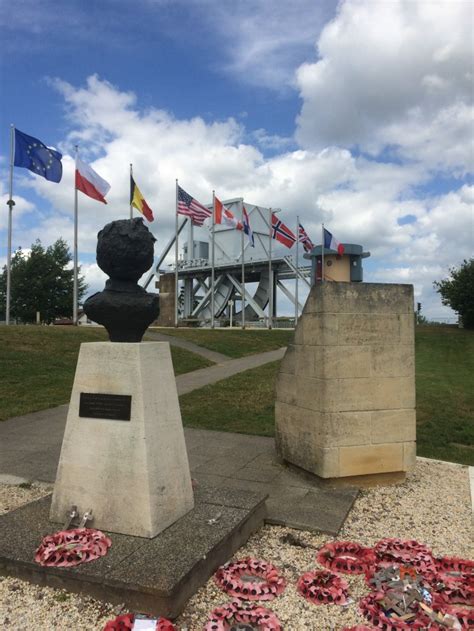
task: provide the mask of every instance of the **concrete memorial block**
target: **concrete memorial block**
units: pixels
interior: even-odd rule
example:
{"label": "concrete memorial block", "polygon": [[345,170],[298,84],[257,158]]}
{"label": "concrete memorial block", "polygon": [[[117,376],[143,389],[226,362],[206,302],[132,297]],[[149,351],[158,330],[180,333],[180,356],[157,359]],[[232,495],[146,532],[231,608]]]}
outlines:
{"label": "concrete memorial block", "polygon": [[[144,537],[154,537],[193,508],[193,494],[175,379],[168,343],[148,342],[137,344],[100,342],[82,344],[79,356],[53,496],[50,520],[62,523],[72,504],[77,505],[80,515],[92,508],[94,518],[93,527],[108,531]],[[112,395],[131,397],[129,419],[119,417],[122,411],[115,400],[107,400]]]}
{"label": "concrete memorial block", "polygon": [[277,450],[283,459],[324,478],[333,478],[404,472],[414,467],[416,447],[413,288],[409,285],[374,284],[325,282],[313,285],[295,332],[294,343],[290,345],[282,363],[277,381],[275,414]]}
{"label": "concrete memorial block", "polygon": [[152,538],[172,524],[193,508],[194,500],[173,367],[168,343],[140,343],[146,329],[159,313],[159,297],[147,292],[138,285],[139,278],[152,265],[154,237],[144,225],[141,217],[129,220],[118,220],[106,225],[98,234],[97,263],[110,277],[104,290],[90,297],[84,305],[87,316],[106,327],[111,342],[89,343],[81,345],[52,501],[50,516],[52,521],[63,523],[74,505],[80,515],[92,511],[94,527],[115,533]]}

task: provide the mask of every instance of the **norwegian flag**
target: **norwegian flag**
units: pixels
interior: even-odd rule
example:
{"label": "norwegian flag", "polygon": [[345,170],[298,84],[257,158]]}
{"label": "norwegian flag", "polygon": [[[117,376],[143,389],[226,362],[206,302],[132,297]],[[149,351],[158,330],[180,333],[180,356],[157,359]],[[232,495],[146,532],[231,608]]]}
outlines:
{"label": "norwegian flag", "polygon": [[293,246],[296,241],[296,237],[294,234],[282,221],[278,219],[276,215],[272,213],[272,238],[277,240],[289,248]]}
{"label": "norwegian flag", "polygon": [[300,222],[298,225],[298,236],[299,242],[303,245],[305,252],[310,252],[314,247],[314,245],[301,224]]}
{"label": "norwegian flag", "polygon": [[237,229],[242,230],[243,226],[241,221],[239,221],[231,211],[225,207],[221,201],[215,196],[215,213],[214,217],[215,221],[215,224],[225,224],[229,226]]}
{"label": "norwegian flag", "polygon": [[212,215],[212,211],[205,207],[192,197],[178,185],[178,194],[177,213],[190,217],[193,224],[198,226],[202,226],[205,220]]}

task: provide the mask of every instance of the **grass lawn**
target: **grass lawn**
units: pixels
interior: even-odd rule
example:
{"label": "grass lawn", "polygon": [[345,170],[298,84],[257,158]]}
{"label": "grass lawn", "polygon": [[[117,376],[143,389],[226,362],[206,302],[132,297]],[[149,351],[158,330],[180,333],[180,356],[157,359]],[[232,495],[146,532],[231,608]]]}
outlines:
{"label": "grass lawn", "polygon": [[161,327],[154,329],[161,333],[178,337],[188,340],[213,351],[219,352],[232,358],[236,358],[278,349],[287,345],[293,335],[293,330],[273,329],[248,329],[244,330],[238,329],[226,330],[170,328]]}
{"label": "grass lawn", "polygon": [[[104,341],[108,339],[106,332],[100,328],[92,328],[28,326],[0,326],[0,421],[8,418],[51,407],[68,402],[73,382],[79,348],[81,342]],[[208,360],[182,349],[171,347],[175,375],[212,365]]]}
{"label": "grass lawn", "polygon": [[180,401],[181,411],[184,425],[204,429],[270,436],[274,436],[274,386],[280,363],[277,361],[237,374],[231,378],[219,382],[181,396]]}
{"label": "grass lawn", "polygon": [[[474,332],[448,327],[416,327],[416,375],[418,438],[418,455],[474,465]],[[229,379],[180,397],[184,425],[201,428],[272,436],[274,429],[274,387],[279,361],[237,375]]]}
{"label": "grass lawn", "polygon": [[474,332],[450,327],[419,326],[416,330],[416,374],[418,454],[423,456],[474,465]]}

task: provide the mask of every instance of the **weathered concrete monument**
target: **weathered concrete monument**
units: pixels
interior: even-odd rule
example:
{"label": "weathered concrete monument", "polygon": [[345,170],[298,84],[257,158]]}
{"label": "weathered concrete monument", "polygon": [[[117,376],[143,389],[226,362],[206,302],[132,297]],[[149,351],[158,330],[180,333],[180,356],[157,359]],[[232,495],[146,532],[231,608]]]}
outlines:
{"label": "weathered concrete monument", "polygon": [[416,444],[413,286],[397,284],[371,284],[351,282],[318,282],[313,285],[295,332],[294,344],[290,345],[282,362],[277,381],[275,410],[277,451],[284,460],[323,478],[343,478],[396,473],[401,478],[415,464]]}
{"label": "weathered concrete monument", "polygon": [[82,344],[79,356],[50,512],[50,520],[63,523],[73,504],[80,514],[92,511],[94,527],[111,532],[153,538],[193,508],[194,500],[173,367],[168,343],[141,341],[145,330],[159,314],[158,296],[148,293],[136,283],[153,262],[153,244],[155,240],[140,218],[130,220],[113,221],[98,234],[97,263],[110,277],[103,292],[94,295],[85,302],[84,309],[90,318],[106,327],[111,341]]}

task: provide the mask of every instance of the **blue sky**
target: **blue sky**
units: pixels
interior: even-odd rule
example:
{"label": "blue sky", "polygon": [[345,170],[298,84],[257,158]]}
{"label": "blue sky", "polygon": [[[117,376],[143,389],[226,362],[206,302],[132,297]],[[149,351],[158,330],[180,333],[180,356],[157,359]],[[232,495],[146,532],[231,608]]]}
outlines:
{"label": "blue sky", "polygon": [[158,240],[157,252],[173,231],[174,180],[206,204],[214,187],[221,198],[242,196],[251,203],[282,208],[282,215],[293,226],[297,213],[316,242],[322,220],[340,241],[360,243],[373,254],[365,265],[368,282],[411,282],[427,316],[452,316],[432,290],[432,281],[446,276],[450,267],[473,255],[473,206],[472,51],[473,3],[465,1],[439,2],[348,0],[341,2],[262,0],[140,0],[62,1],[7,0],[0,7],[2,38],[0,85],[3,97],[0,112],[0,196],[0,263],[6,260],[9,123],[65,153],[63,181],[58,185],[36,179],[24,169],[15,169],[14,196],[16,200],[13,245],[27,247],[38,237],[46,246],[61,236],[72,242],[72,150],[77,141],[82,155],[112,185],[107,208],[83,197],[80,202],[80,259],[92,291],[101,287],[102,277],[94,262],[95,234],[106,221],[127,215],[128,165],[133,161],[136,180],[157,218],[151,227]]}

